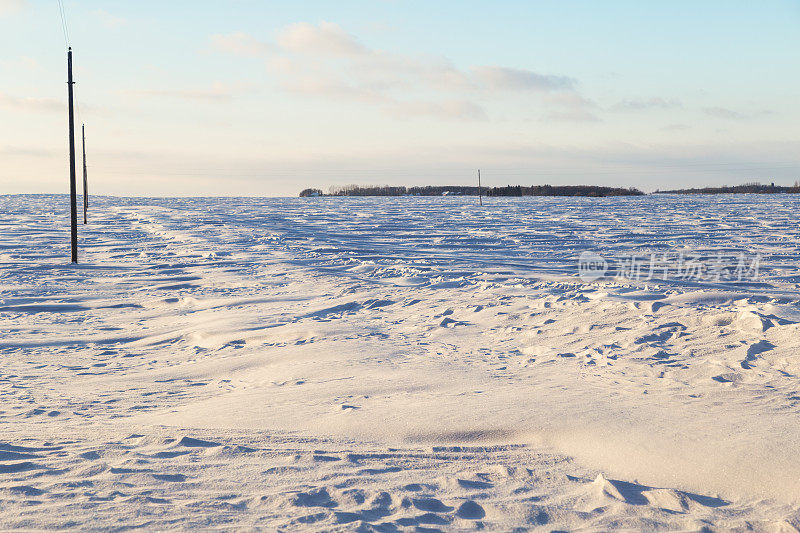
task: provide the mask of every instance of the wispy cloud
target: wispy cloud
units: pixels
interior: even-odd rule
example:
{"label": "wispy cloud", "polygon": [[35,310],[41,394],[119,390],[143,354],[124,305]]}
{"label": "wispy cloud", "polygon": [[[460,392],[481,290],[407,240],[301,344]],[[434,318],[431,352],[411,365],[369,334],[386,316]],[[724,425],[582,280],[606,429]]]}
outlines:
{"label": "wispy cloud", "polygon": [[370,52],[353,37],[336,24],[322,21],[318,26],[303,22],[293,24],[278,34],[277,41],[279,46],[288,51],[316,54],[351,55],[364,54]]}
{"label": "wispy cloud", "polygon": [[333,98],[378,106],[392,116],[427,116],[451,120],[486,120],[487,112],[480,104],[467,100],[442,100],[432,101],[418,96],[414,99],[397,96],[395,90],[400,82],[390,83],[376,79],[362,79],[355,81],[331,75],[323,67],[300,64],[280,57],[271,63],[272,71],[281,75],[283,88],[293,93],[323,98]]}
{"label": "wispy cloud", "polygon": [[547,114],[545,118],[548,120],[568,122],[583,122],[587,123],[596,122],[600,122],[600,118],[594,114],[585,110],[577,110],[573,111],[563,110],[557,110]]}
{"label": "wispy cloud", "polygon": [[643,99],[625,99],[610,107],[611,111],[618,111],[622,112],[629,111],[642,111],[646,110],[659,109],[663,110],[668,109],[674,109],[681,108],[683,104],[679,101],[674,99],[667,99],[656,97],[657,98]]}
{"label": "wispy cloud", "polygon": [[35,58],[28,56],[20,56],[20,57],[5,59],[0,59],[0,66],[9,68],[9,70],[18,72],[23,71],[33,72],[41,70],[41,65]]}
{"label": "wispy cloud", "polygon": [[555,92],[545,96],[545,101],[551,110],[545,118],[549,120],[573,122],[599,122],[600,118],[594,113],[598,106],[594,101],[588,99],[573,91],[566,92]]}
{"label": "wispy cloud", "polygon": [[403,102],[399,101],[388,107],[392,113],[405,116],[409,115],[430,116],[448,119],[485,120],[488,118],[486,110],[481,106],[473,102],[465,101],[423,102]]}
{"label": "wispy cloud", "polygon": [[707,115],[716,118],[735,120],[750,120],[767,116],[772,114],[772,112],[768,110],[763,110],[752,112],[740,112],[722,107],[707,107],[702,110]]}
{"label": "wispy cloud", "polygon": [[212,47],[217,51],[241,56],[264,57],[270,70],[280,85],[288,92],[324,98],[346,99],[379,106],[392,115],[422,116],[426,115],[446,119],[487,119],[486,102],[498,101],[501,94],[517,94],[519,98],[535,95],[562,115],[553,119],[598,120],[589,110],[596,105],[577,94],[577,80],[567,76],[541,73],[526,69],[491,65],[458,68],[445,58],[425,56],[402,55],[368,47],[338,25],[330,22],[322,22],[317,25],[301,22],[289,26],[277,34],[274,47],[245,32],[211,36]]}
{"label": "wispy cloud", "polygon": [[64,107],[65,103],[54,98],[40,97],[18,97],[2,93],[0,93],[0,106],[9,109],[28,112],[46,112],[61,111]]}
{"label": "wispy cloud", "polygon": [[29,6],[29,2],[26,0],[0,0],[0,16],[10,15],[21,11]]}
{"label": "wispy cloud", "polygon": [[0,145],[0,154],[11,156],[19,156],[35,158],[50,158],[54,156],[61,155],[60,151],[38,147],[30,147],[32,146],[23,147],[11,145]]}
{"label": "wispy cloud", "polygon": [[267,44],[244,32],[235,32],[230,34],[217,34],[211,36],[211,45],[213,50],[222,53],[246,57],[257,57],[262,56],[268,52],[270,48]]}
{"label": "wispy cloud", "polygon": [[545,91],[571,90],[575,88],[576,80],[565,76],[545,75],[523,69],[494,66],[480,66],[472,70],[475,81],[486,86],[491,89],[500,90]]}
{"label": "wispy cloud", "polygon": [[233,87],[217,82],[208,87],[180,89],[150,89],[135,91],[136,95],[166,97],[190,100],[213,101],[224,101],[234,99],[237,90]]}
{"label": "wispy cloud", "polygon": [[108,29],[117,29],[126,24],[126,19],[112,14],[102,9],[100,9],[93,12],[93,16],[99,21],[101,25]]}
{"label": "wispy cloud", "polygon": [[678,123],[674,123],[676,124],[670,124],[663,127],[662,130],[671,132],[674,131],[682,131],[689,130],[690,126],[686,124]]}

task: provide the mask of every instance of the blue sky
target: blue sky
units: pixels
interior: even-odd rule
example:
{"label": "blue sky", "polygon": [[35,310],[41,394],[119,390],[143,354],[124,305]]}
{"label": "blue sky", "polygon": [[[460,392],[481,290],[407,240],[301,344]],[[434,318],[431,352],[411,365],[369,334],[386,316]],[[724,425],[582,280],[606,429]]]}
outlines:
{"label": "blue sky", "polygon": [[[323,188],[343,183],[438,184],[470,183],[479,167],[487,184],[592,183],[651,189],[758,181],[791,184],[800,177],[800,1],[549,1],[462,2],[383,0],[364,2],[275,2],[232,0],[188,2],[112,2],[64,0],[75,58],[80,121],[86,122],[93,191],[103,195],[294,195],[307,185]],[[0,193],[67,191],[64,44],[56,1],[0,0],[0,159]]]}

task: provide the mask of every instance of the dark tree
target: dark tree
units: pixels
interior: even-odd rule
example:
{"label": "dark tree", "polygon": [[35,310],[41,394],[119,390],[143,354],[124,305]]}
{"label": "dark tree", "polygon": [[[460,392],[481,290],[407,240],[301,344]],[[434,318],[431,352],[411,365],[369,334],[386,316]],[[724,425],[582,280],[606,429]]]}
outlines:
{"label": "dark tree", "polygon": [[307,197],[322,196],[323,194],[321,190],[312,188],[307,188],[300,192],[300,197]]}

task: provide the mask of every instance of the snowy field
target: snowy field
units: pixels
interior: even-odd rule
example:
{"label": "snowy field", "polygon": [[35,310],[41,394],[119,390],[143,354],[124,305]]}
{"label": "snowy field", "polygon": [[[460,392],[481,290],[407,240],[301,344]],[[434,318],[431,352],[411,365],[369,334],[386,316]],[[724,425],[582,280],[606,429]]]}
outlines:
{"label": "snowy field", "polygon": [[[152,199],[94,198],[88,227],[81,226],[81,265],[70,267],[65,196],[1,196],[0,204],[0,529],[220,529],[412,531],[417,530],[722,530],[796,531],[800,524],[800,195],[686,197],[489,199],[479,208],[471,198]],[[623,266],[631,257],[661,258],[668,266],[654,276],[579,278],[578,258],[586,251]],[[743,270],[711,268],[724,258],[746,258]]]}

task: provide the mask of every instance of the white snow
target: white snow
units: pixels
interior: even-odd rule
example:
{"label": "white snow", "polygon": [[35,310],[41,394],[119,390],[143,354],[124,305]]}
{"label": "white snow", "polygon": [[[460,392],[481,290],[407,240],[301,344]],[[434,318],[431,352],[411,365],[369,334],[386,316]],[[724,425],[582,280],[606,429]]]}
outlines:
{"label": "white snow", "polygon": [[[667,530],[736,529],[795,531],[800,525],[800,225],[800,196],[741,196],[702,197],[486,199],[482,208],[468,197],[249,199],[93,199],[89,226],[81,226],[81,264],[69,265],[66,196],[0,196],[0,505],[0,529],[235,528],[392,531],[417,529]],[[642,254],[761,254],[759,274],[751,280],[580,280],[577,259],[586,250],[611,258]]]}

